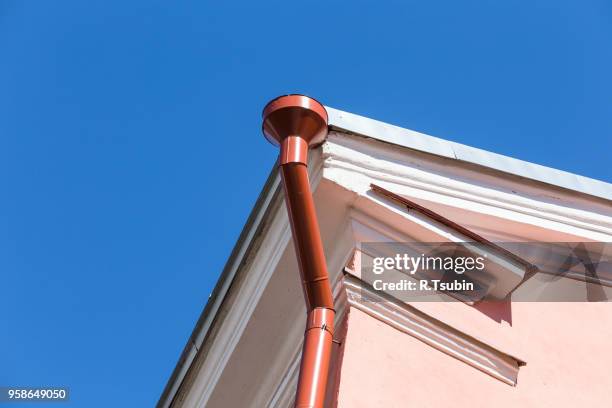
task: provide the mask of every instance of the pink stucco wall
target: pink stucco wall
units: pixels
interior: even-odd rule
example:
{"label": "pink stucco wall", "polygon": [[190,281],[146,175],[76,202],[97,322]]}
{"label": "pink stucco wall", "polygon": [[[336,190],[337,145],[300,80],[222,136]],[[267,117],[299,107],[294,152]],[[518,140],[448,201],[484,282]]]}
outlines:
{"label": "pink stucco wall", "polygon": [[513,303],[511,307],[511,323],[495,321],[485,314],[461,313],[461,308],[447,308],[448,316],[435,317],[466,330],[482,318],[483,327],[498,325],[502,330],[486,329],[478,336],[481,341],[502,344],[496,337],[499,333],[508,340],[504,343],[528,364],[520,368],[517,387],[513,387],[491,377],[354,308],[349,311],[338,389],[338,407],[347,408],[372,407],[518,407],[595,407],[612,406],[612,356],[610,352],[612,336],[612,305],[608,303]]}

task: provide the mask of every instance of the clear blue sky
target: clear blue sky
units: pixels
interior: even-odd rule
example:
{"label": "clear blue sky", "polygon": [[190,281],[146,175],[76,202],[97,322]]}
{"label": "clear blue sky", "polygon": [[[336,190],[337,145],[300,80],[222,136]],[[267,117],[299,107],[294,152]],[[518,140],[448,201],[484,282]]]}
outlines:
{"label": "clear blue sky", "polygon": [[612,120],[612,6],[607,1],[472,1],[322,2],[48,1],[28,2],[3,0],[0,9],[0,385],[64,385],[72,388],[72,407],[148,407],[157,400],[198,317],[278,153],[260,134],[260,111],[269,99],[283,93],[306,93],[331,106],[459,142],[611,182]]}

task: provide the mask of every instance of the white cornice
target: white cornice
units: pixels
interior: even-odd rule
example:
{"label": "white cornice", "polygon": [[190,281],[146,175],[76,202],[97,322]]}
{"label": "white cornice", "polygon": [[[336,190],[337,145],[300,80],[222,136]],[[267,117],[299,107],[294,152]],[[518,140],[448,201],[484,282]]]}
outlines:
{"label": "white cornice", "polygon": [[[333,133],[323,147],[324,167],[324,177],[362,195],[368,194],[371,182],[376,182],[397,193],[433,202],[491,215],[515,221],[531,224],[580,236],[588,240],[612,241],[612,207],[607,212],[597,204],[598,212],[580,208],[584,203],[575,204],[559,200],[561,204],[553,204],[544,199],[505,191],[511,188],[512,181],[500,180],[497,187],[491,185],[491,180],[464,169],[456,168],[454,177],[444,174],[437,163],[428,167],[427,162],[411,156],[410,151],[393,149],[375,142],[359,142],[349,136]],[[518,190],[526,188],[515,182]]]}
{"label": "white cornice", "polygon": [[327,109],[331,128],[374,139],[387,143],[453,160],[459,162],[463,162],[504,173],[509,174],[593,196],[612,201],[612,185],[605,182],[532,163],[435,137],[329,107]]}

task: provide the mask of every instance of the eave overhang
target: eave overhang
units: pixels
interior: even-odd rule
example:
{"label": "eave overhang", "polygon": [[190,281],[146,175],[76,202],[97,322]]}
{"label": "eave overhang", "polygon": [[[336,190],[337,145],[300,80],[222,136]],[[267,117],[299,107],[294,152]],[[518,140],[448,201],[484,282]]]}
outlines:
{"label": "eave overhang", "polygon": [[[488,152],[430,136],[331,108],[327,108],[329,115],[330,128],[340,134],[355,135],[357,139],[366,138],[433,156],[450,160],[458,166],[485,168],[495,173],[501,178],[508,176],[516,177],[542,184],[542,189],[553,188],[563,189],[568,194],[583,195],[586,201],[596,201],[599,208],[608,206],[612,198],[612,185],[607,183]],[[158,402],[157,407],[170,407],[203,345],[206,341],[231,288],[240,277],[240,269],[251,255],[256,253],[269,224],[271,215],[282,203],[280,181],[275,164],[240,236],[198,321]],[[581,217],[571,216],[578,235],[585,230],[593,229],[592,239],[610,236],[610,212],[603,215],[576,210]],[[540,212],[553,222],[562,223],[571,221],[563,219],[547,203],[541,208],[524,210],[539,216]],[[323,152],[323,161],[328,160],[327,153]],[[514,201],[507,206],[518,206]]]}
{"label": "eave overhang", "polygon": [[362,136],[418,151],[467,163],[554,186],[607,200],[612,200],[612,184],[560,170],[521,160],[428,135],[329,107],[326,107],[329,115],[329,124],[331,129]]}

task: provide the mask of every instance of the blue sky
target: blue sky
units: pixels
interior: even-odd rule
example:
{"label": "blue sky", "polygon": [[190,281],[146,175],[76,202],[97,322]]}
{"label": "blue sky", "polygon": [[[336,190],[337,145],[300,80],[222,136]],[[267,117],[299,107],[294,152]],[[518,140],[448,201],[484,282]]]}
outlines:
{"label": "blue sky", "polygon": [[327,105],[466,144],[611,182],[612,119],[612,7],[606,1],[486,1],[308,2],[98,1],[28,2],[4,0],[0,4],[0,212],[0,385],[60,385],[72,388],[72,407],[146,407],[155,404],[199,315],[278,153],[260,134],[260,111],[268,100],[280,94],[297,92],[312,95]]}

